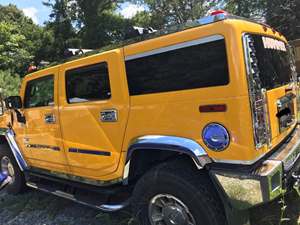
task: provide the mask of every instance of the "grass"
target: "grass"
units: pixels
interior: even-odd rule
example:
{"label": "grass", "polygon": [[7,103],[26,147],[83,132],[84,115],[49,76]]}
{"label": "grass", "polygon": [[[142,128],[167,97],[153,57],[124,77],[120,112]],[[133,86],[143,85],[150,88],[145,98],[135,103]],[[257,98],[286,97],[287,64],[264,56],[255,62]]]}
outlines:
{"label": "grass", "polygon": [[[107,214],[73,203],[73,202],[35,191],[28,191],[30,192],[17,196],[12,196],[5,194],[0,194],[0,224],[19,225],[73,225],[137,225],[129,211],[122,211],[118,213]],[[266,205],[257,207],[251,210],[251,225],[300,225],[300,198],[295,193],[291,193],[285,197],[287,206],[283,219],[280,217],[282,204],[278,200]]]}

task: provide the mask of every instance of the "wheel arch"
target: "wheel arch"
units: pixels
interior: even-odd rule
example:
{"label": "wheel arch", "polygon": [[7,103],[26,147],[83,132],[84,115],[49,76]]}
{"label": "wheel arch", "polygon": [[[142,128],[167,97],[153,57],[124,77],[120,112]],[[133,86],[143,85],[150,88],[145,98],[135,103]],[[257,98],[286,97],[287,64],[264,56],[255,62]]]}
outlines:
{"label": "wheel arch", "polygon": [[[19,148],[17,143],[15,140],[15,134],[12,129],[6,128],[8,129],[1,129],[0,136],[0,144],[7,144],[8,147],[15,159],[21,171],[26,171],[24,170],[28,169],[28,166],[25,159],[22,154],[22,153]],[[1,152],[1,148],[0,150]]]}
{"label": "wheel arch", "polygon": [[140,170],[141,175],[149,169],[161,162],[164,162],[169,159],[172,159],[179,156],[184,160],[190,160],[196,168],[200,170],[204,168],[207,164],[212,162],[211,158],[208,155],[204,148],[198,143],[193,140],[187,138],[174,136],[156,135],[148,135],[139,137],[132,141],[128,149],[126,161],[123,178],[123,183],[127,185],[129,181],[137,173],[133,170]]}

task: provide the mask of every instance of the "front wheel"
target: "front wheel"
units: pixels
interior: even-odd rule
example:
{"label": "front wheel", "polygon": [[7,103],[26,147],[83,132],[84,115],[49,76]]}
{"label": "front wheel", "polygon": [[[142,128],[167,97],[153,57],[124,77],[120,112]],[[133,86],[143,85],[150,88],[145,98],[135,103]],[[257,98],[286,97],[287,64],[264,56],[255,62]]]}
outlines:
{"label": "front wheel", "polygon": [[23,192],[26,188],[24,175],[20,169],[15,159],[8,146],[4,144],[0,144],[0,172],[7,175],[11,177],[11,181],[10,182],[5,189],[10,194],[18,194]]}
{"label": "front wheel", "polygon": [[227,223],[223,207],[213,185],[206,174],[196,169],[183,167],[173,163],[165,164],[154,169],[143,176],[137,184],[133,194],[133,208],[140,225],[226,225]]}

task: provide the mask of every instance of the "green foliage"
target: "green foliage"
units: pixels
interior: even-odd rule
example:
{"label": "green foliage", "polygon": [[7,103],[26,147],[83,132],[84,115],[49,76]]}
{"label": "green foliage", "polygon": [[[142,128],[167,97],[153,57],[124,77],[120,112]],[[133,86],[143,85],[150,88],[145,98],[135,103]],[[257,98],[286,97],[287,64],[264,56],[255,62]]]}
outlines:
{"label": "green foliage", "polygon": [[121,16],[116,13],[117,5],[123,1],[104,0],[100,1],[96,0],[76,0],[77,12],[77,27],[81,28],[79,34],[82,40],[82,44],[83,48],[93,48],[91,49],[99,48],[105,45],[117,42],[123,39],[123,31],[126,24],[126,20]]}
{"label": "green foliage", "polygon": [[267,0],[228,0],[226,1],[225,2],[225,9],[232,14],[248,18],[258,19],[259,20],[263,20],[265,14],[267,2]]}
{"label": "green foliage", "polygon": [[21,10],[17,9],[17,7],[13,5],[3,6],[0,5],[0,70],[5,70],[9,69],[13,72],[23,76],[25,73],[29,63],[33,61],[37,62],[41,60],[38,53],[40,49],[44,47],[43,39],[44,33],[42,28],[35,24],[34,24],[32,20],[25,16]]}
{"label": "green foliage", "polygon": [[300,38],[300,1],[298,0],[268,0],[267,4],[266,17],[267,23],[281,32],[290,40],[296,39]]}
{"label": "green foliage", "polygon": [[65,49],[70,48],[80,48],[80,40],[76,37],[76,33],[75,29],[72,24],[72,22],[75,16],[74,6],[71,0],[57,0],[53,1],[49,0],[47,2],[43,2],[43,4],[51,8],[52,12],[50,15],[50,21],[47,22],[44,30],[48,32],[46,39],[48,42],[48,47],[50,47],[47,52],[43,52],[47,54],[47,60],[54,61],[61,59],[64,55]]}
{"label": "green foliage", "polygon": [[30,55],[30,54],[25,47],[26,43],[26,37],[19,32],[18,27],[13,24],[5,22],[0,22],[0,69],[2,70],[13,69],[15,73],[16,72],[20,72],[22,69],[24,63],[29,61],[34,57]]}
{"label": "green foliage", "polygon": [[277,30],[284,34],[289,40],[300,38],[300,0],[225,0],[225,9],[233,14],[244,17],[251,18],[265,22],[273,27]]}
{"label": "green foliage", "polygon": [[[155,28],[163,28],[167,25],[174,24],[181,24],[186,22],[189,20],[194,20],[199,18],[205,15],[208,11],[210,9],[216,5],[218,1],[198,0],[167,0],[163,1],[159,0],[133,0],[133,2],[141,4],[146,4],[149,10],[148,14],[144,12],[137,15],[134,19],[135,20],[142,24],[146,21],[149,21],[149,17],[151,17],[151,26]],[[145,21],[142,20],[145,19]]]}
{"label": "green foliage", "polygon": [[0,85],[1,91],[4,97],[6,97],[14,95],[18,95],[19,91],[19,87],[21,82],[21,79],[18,75],[12,74],[9,70],[5,71],[1,71],[0,69]]}

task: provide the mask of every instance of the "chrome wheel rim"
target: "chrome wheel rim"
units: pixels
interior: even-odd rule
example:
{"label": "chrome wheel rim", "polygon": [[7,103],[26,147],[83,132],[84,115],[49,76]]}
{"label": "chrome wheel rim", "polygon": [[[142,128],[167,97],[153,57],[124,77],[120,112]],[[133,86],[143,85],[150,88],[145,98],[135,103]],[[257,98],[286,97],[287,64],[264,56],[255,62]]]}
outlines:
{"label": "chrome wheel rim", "polygon": [[13,165],[11,162],[11,160],[6,156],[1,159],[1,172],[11,177],[12,178],[11,183],[13,183],[15,179],[15,173]]}
{"label": "chrome wheel rim", "polygon": [[152,198],[149,205],[149,218],[151,225],[196,225],[195,219],[194,218],[187,206],[180,200],[174,196],[166,194],[159,194]]}

